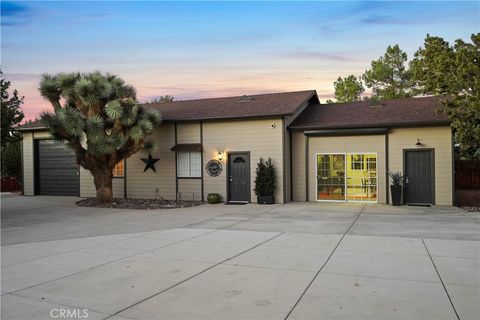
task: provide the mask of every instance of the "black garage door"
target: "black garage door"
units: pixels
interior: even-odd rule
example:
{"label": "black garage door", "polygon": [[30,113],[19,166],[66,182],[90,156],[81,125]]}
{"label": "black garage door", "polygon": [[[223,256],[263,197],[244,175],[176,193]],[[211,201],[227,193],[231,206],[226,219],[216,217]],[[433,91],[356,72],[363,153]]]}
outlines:
{"label": "black garage door", "polygon": [[55,140],[37,140],[36,147],[36,194],[45,195],[79,195],[79,176],[75,156],[72,150],[68,148],[64,142]]}

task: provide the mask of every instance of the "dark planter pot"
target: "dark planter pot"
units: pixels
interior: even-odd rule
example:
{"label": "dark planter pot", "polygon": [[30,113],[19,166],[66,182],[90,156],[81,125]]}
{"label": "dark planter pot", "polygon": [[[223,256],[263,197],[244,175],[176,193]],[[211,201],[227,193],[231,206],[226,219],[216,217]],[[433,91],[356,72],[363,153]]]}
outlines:
{"label": "dark planter pot", "polygon": [[260,204],[274,204],[274,196],[257,196],[257,203]]}
{"label": "dark planter pot", "polygon": [[220,199],[220,195],[215,193],[210,193],[209,195],[208,193],[207,200],[209,204],[215,204],[219,203]]}
{"label": "dark planter pot", "polygon": [[391,185],[391,191],[392,205],[395,206],[400,206],[402,203],[402,186],[400,185]]}

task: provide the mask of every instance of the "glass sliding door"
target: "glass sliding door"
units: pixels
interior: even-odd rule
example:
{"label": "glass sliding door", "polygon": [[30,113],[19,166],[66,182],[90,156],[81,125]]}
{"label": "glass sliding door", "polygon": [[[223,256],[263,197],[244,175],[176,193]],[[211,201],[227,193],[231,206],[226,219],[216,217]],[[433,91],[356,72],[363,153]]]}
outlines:
{"label": "glass sliding door", "polygon": [[368,153],[363,154],[361,153],[353,153],[351,154],[347,154],[346,174],[347,190],[347,200],[354,201],[377,201],[377,155]]}
{"label": "glass sliding door", "polygon": [[345,201],[345,154],[317,154],[317,200],[330,200]]}
{"label": "glass sliding door", "polygon": [[377,153],[348,153],[346,154],[316,154],[317,176],[317,200],[324,201],[366,201],[373,202],[377,201]]}

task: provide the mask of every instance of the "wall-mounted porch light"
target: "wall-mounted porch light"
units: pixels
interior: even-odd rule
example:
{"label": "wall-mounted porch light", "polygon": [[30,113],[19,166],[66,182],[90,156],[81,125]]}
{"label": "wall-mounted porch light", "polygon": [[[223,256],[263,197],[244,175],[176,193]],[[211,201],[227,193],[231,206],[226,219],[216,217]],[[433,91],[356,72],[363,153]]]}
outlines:
{"label": "wall-mounted porch light", "polygon": [[422,146],[422,142],[421,144],[420,139],[417,139],[417,141],[415,145],[418,147]]}
{"label": "wall-mounted porch light", "polygon": [[222,161],[224,156],[223,153],[224,152],[218,152],[217,159],[220,161]]}

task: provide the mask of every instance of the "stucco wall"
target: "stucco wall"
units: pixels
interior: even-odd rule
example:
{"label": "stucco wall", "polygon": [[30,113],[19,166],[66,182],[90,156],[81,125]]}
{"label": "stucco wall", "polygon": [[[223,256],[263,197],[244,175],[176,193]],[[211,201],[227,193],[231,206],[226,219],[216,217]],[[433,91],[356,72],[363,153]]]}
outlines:
{"label": "stucco wall", "polygon": [[434,153],[435,167],[434,171],[435,181],[435,204],[440,205],[452,205],[452,190],[453,186],[452,171],[452,135],[450,127],[444,126],[442,127],[403,128],[391,129],[389,136],[389,167],[391,171],[399,171],[403,173],[403,149],[413,149],[417,148],[416,143],[418,138],[422,144],[421,148],[434,148]]}
{"label": "stucco wall", "polygon": [[175,144],[175,134],[174,125],[170,123],[164,123],[156,129],[147,139],[155,142],[156,148],[152,153],[152,157],[160,159],[155,163],[156,173],[150,169],[144,172],[145,164],[140,158],[148,158],[148,152],[141,151],[133,155],[126,160],[127,184],[127,197],[136,198],[148,198],[146,199],[162,198],[171,200],[176,198],[175,153],[169,149]]}
{"label": "stucco wall", "polygon": [[[256,164],[261,157],[266,158],[271,157],[276,168],[277,180],[277,186],[275,194],[275,203],[283,203],[283,165],[282,142],[282,119],[275,119],[273,120],[254,120],[211,122],[204,122],[203,127],[204,155],[204,166],[210,159],[217,159],[218,152],[224,152],[225,156],[222,162],[224,169],[220,175],[216,177],[211,177],[207,174],[204,174],[204,188],[205,198],[208,193],[217,193],[221,195],[222,201],[226,201],[227,191],[226,177],[227,173],[227,153],[238,151],[250,151],[251,193],[251,201],[256,203],[256,197],[253,190],[254,186]],[[271,128],[271,124],[275,124],[275,128]]]}
{"label": "stucco wall", "polygon": [[378,203],[386,203],[386,178],[385,155],[385,135],[369,135],[367,136],[350,136],[328,137],[309,137],[309,168],[308,172],[309,194],[309,201],[316,201],[317,197],[316,193],[317,187],[316,154],[319,153],[377,153],[377,181],[378,187],[377,195]]}

